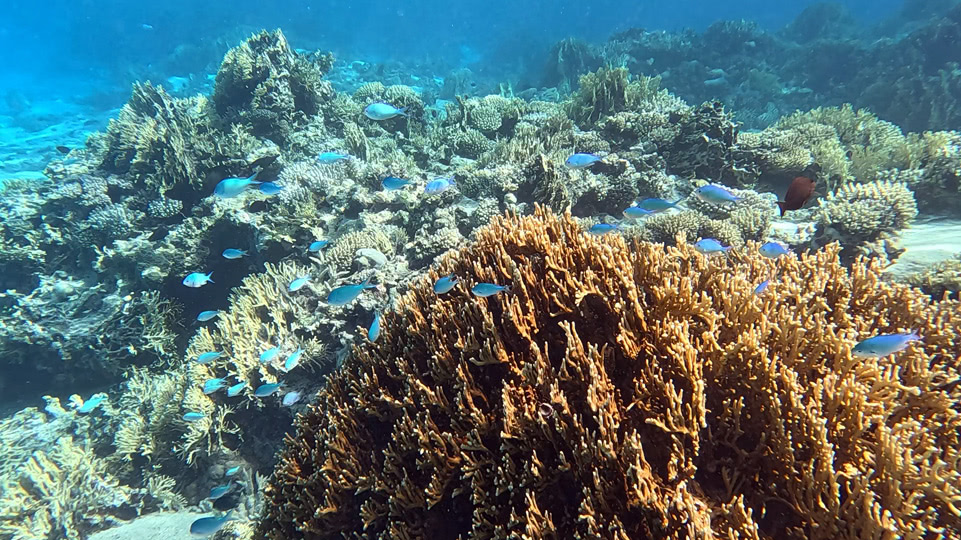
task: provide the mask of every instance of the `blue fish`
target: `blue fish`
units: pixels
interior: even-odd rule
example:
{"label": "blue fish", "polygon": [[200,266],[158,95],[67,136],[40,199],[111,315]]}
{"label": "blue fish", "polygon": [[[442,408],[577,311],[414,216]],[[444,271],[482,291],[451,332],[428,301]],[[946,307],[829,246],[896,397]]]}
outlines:
{"label": "blue fish", "polygon": [[697,241],[694,245],[695,249],[700,253],[708,255],[715,253],[724,253],[732,248],[729,246],[724,246],[719,242],[711,237]]}
{"label": "blue fish", "polygon": [[577,169],[581,169],[589,167],[602,159],[602,158],[594,154],[588,153],[576,153],[565,159],[565,164],[569,167]]}
{"label": "blue fish", "polygon": [[479,297],[486,297],[494,295],[503,291],[510,291],[510,286],[502,286],[490,283],[479,283],[472,288],[470,292]]}
{"label": "blue fish", "polygon": [[273,182],[264,182],[258,188],[260,192],[266,195],[271,196],[275,195],[279,193],[283,190],[283,186],[280,185]]}
{"label": "blue fish", "polygon": [[211,278],[212,272],[205,274],[198,272],[194,272],[185,277],[182,282],[185,286],[192,288],[197,288],[201,287],[207,283],[214,283]]}
{"label": "blue fish", "polygon": [[297,391],[290,391],[283,397],[282,402],[282,406],[289,407],[297,403],[300,399],[302,394]]}
{"label": "blue fish", "polygon": [[255,397],[268,397],[279,389],[282,383],[267,383],[260,385],[254,392]]}
{"label": "blue fish", "polygon": [[428,194],[439,194],[447,190],[456,184],[453,179],[445,178],[439,178],[429,182],[425,185],[424,192]]}
{"label": "blue fish", "polygon": [[231,477],[235,475],[240,471],[242,467],[238,465],[230,468],[225,472],[225,476],[227,477]]}
{"label": "blue fish", "polygon": [[211,500],[215,500],[220,498],[227,494],[230,490],[232,482],[228,482],[228,484],[220,486],[215,487],[211,489],[208,499]]}
{"label": "blue fish", "polygon": [[370,277],[362,283],[358,284],[340,286],[332,290],[327,297],[327,303],[331,305],[338,306],[346,305],[358,297],[365,289],[376,288],[376,285],[370,284]]}
{"label": "blue fish", "polygon": [[408,180],[392,176],[386,176],[382,181],[382,187],[386,190],[391,191],[401,189],[406,186],[411,184],[412,182]]}
{"label": "blue fish", "polygon": [[754,294],[759,295],[763,293],[768,287],[770,283],[770,280],[766,280],[762,282],[754,289]]}
{"label": "blue fish", "polygon": [[231,248],[227,248],[222,252],[222,256],[226,259],[239,259],[247,255],[248,255],[248,251]]}
{"label": "blue fish", "polygon": [[203,386],[203,394],[211,394],[219,390],[224,387],[226,383],[225,379],[221,378],[217,378],[213,379],[206,380]]}
{"label": "blue fish", "polygon": [[758,251],[763,256],[767,258],[776,258],[783,255],[789,254],[790,250],[785,246],[777,242],[767,242],[759,247]]}
{"label": "blue fish", "polygon": [[635,204],[637,207],[652,213],[662,212],[677,206],[683,199],[679,199],[673,203],[660,198],[647,198]]}
{"label": "blue fish", "polygon": [[323,152],[318,155],[317,161],[322,164],[330,164],[345,160],[349,158],[349,154],[327,151],[328,152]]}
{"label": "blue fish", "polygon": [[618,224],[598,223],[589,228],[589,233],[600,236],[616,230],[620,230],[621,226]]}
{"label": "blue fish", "polygon": [[289,371],[293,369],[299,365],[300,359],[304,351],[302,348],[298,348],[287,357],[284,364],[284,370]]}
{"label": "blue fish", "polygon": [[92,395],[89,399],[83,402],[81,406],[76,409],[76,413],[77,412],[81,414],[86,414],[93,411],[96,408],[107,398],[107,394],[103,393],[97,393]]}
{"label": "blue fish", "polygon": [[368,105],[364,110],[364,115],[373,120],[378,121],[387,120],[399,116],[407,116],[405,112],[406,108],[399,109],[389,104],[381,102]]}
{"label": "blue fish", "polygon": [[375,342],[379,336],[380,332],[380,328],[381,316],[380,312],[376,312],[373,320],[370,326],[367,334],[368,338],[371,342]]}
{"label": "blue fish", "polygon": [[200,412],[186,412],[182,417],[183,420],[189,422],[194,422],[202,419],[206,416]]}
{"label": "blue fish", "polygon": [[258,171],[246,178],[240,178],[234,177],[224,179],[217,184],[214,191],[214,195],[223,198],[230,198],[238,196],[252,186],[262,183],[255,180],[260,171]]}
{"label": "blue fish", "polygon": [[624,210],[623,213],[624,216],[629,219],[640,219],[651,215],[655,213],[655,212],[641,208],[638,206],[631,206]]}
{"label": "blue fish", "polygon": [[207,310],[209,311],[204,311],[198,314],[196,320],[201,322],[205,322],[210,320],[218,316],[220,312],[216,310]]}
{"label": "blue fish", "polygon": [[270,363],[274,358],[276,358],[280,351],[280,347],[272,347],[262,352],[259,357],[259,362],[262,364]]}
{"label": "blue fish", "polygon": [[213,351],[209,352],[205,352],[199,355],[196,360],[198,364],[207,364],[217,359],[223,355],[223,352],[219,351]]}
{"label": "blue fish", "polygon": [[316,253],[321,250],[329,244],[329,240],[319,240],[311,243],[308,247],[308,251]]}
{"label": "blue fish", "polygon": [[307,284],[309,280],[309,276],[302,276],[295,279],[289,284],[288,291],[291,292],[295,292],[303,287]]}
{"label": "blue fish", "polygon": [[433,287],[434,292],[438,294],[443,294],[448,292],[453,289],[457,282],[458,282],[458,278],[454,274],[450,274],[450,275],[439,278],[435,283]]}
{"label": "blue fish", "polygon": [[876,358],[887,356],[905,349],[911,342],[921,340],[921,337],[915,332],[899,333],[881,335],[866,339],[856,344],[852,350],[853,357],[867,358],[871,357]]}
{"label": "blue fish", "polygon": [[743,199],[734,195],[732,192],[722,187],[714,185],[705,185],[698,188],[694,191],[694,195],[699,199],[705,202],[721,205],[729,203],[735,203]]}
{"label": "blue fish", "polygon": [[227,389],[227,393],[228,397],[234,397],[240,394],[246,386],[248,384],[245,382],[240,382],[231,386]]}
{"label": "blue fish", "polygon": [[214,516],[199,518],[191,523],[189,531],[192,536],[210,536],[222,529],[227,521],[231,521],[231,515],[233,511],[231,510],[224,515],[219,517]]}

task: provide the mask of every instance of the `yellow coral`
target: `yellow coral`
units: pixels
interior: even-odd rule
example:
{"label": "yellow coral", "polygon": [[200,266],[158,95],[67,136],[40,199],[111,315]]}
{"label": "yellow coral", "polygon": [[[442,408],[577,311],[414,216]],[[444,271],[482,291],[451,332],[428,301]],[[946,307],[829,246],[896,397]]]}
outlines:
{"label": "yellow coral", "polygon": [[[629,246],[618,236],[591,237],[571,217],[557,218],[540,209],[532,217],[499,219],[478,233],[474,244],[441,260],[436,272],[418,282],[384,318],[381,339],[362,346],[328,382],[314,410],[302,417],[265,492],[268,505],[258,533],[268,538],[423,537],[441,527],[449,538],[719,538],[842,539],[916,536],[922,531],[940,531],[943,537],[958,539],[961,523],[961,390],[955,382],[961,374],[961,311],[957,302],[936,303],[912,289],[883,283],[878,264],[856,263],[849,271],[839,263],[837,246],[798,258],[733,260],[704,257],[686,244],[673,249],[646,243]],[[924,339],[894,357],[854,358],[851,347],[866,336],[914,328]],[[512,291],[484,299],[470,295],[469,288],[479,282],[510,284]],[[453,271],[464,283],[441,297],[432,292],[433,280]],[[755,295],[755,284],[776,274],[766,296]]]}

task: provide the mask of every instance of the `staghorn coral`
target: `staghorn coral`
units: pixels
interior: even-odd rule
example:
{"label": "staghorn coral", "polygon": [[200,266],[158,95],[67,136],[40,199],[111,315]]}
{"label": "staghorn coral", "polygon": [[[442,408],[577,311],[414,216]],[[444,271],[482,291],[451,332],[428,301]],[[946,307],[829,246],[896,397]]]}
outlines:
{"label": "staghorn coral", "polygon": [[[479,233],[474,244],[440,261],[437,272],[415,284],[386,318],[379,342],[360,346],[319,396],[316,407],[302,417],[265,492],[267,507],[257,535],[271,539],[367,536],[470,538],[714,538],[847,539],[940,531],[943,538],[959,538],[961,496],[961,391],[958,387],[961,321],[957,302],[934,303],[914,290],[882,283],[878,264],[857,263],[849,272],[839,264],[837,247],[777,263],[753,257],[740,262],[700,256],[689,246],[626,245],[618,236],[588,236],[571,217],[557,218],[540,209],[530,218],[500,218]],[[916,328],[925,340],[894,357],[854,359],[851,346],[868,335]],[[511,284],[511,292],[482,300],[466,291],[480,281]],[[433,278],[453,271],[465,283],[441,298],[430,289]],[[773,295],[757,297],[752,288],[779,267]]]}

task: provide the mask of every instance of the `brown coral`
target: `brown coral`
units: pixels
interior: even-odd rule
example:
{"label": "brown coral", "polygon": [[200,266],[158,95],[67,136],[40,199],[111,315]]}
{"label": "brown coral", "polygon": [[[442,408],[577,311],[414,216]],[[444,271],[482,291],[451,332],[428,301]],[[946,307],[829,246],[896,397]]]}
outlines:
{"label": "brown coral", "polygon": [[[626,245],[619,236],[587,236],[571,217],[555,218],[542,209],[530,218],[500,218],[478,233],[476,243],[442,260],[437,272],[457,274],[465,283],[442,297],[432,293],[433,275],[414,285],[384,321],[380,340],[361,347],[329,381],[315,408],[303,416],[266,491],[267,510],[258,534],[270,538],[642,538],[879,538],[896,536],[958,538],[961,527],[961,390],[958,386],[961,314],[957,302],[932,303],[914,290],[882,283],[878,266],[858,263],[849,272],[839,265],[836,246],[799,259],[733,261],[700,256],[689,246]],[[853,360],[850,348],[866,336],[917,328],[925,340],[892,358]],[[512,292],[484,299],[466,292],[475,282],[511,283]],[[754,284],[770,275],[779,263],[780,276],[763,297],[753,294]]]}

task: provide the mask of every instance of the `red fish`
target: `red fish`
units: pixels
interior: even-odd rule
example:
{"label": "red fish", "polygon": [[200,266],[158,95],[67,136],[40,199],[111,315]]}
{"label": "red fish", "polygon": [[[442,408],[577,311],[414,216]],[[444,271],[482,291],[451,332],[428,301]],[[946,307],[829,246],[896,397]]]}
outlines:
{"label": "red fish", "polygon": [[783,201],[778,201],[777,203],[780,209],[780,215],[783,216],[786,210],[797,210],[803,207],[813,194],[816,186],[816,181],[804,176],[799,176],[794,179],[790,185]]}

